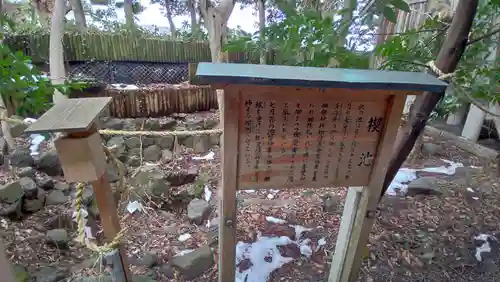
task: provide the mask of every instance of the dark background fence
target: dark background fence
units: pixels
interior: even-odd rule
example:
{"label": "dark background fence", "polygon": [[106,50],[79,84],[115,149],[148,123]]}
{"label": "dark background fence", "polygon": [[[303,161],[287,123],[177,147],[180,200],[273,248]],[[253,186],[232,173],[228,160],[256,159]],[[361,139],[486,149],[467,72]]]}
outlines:
{"label": "dark background fence", "polygon": [[188,63],[164,63],[109,61],[95,61],[93,62],[73,62],[69,63],[69,68],[68,72],[70,77],[76,77],[80,76],[89,77],[108,84],[151,84],[158,83],[177,84],[188,80]]}

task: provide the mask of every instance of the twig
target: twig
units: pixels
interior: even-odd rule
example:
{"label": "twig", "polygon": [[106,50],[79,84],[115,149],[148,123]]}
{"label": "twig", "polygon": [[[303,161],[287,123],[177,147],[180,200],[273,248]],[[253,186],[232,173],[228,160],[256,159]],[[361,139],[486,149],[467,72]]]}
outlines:
{"label": "twig", "polygon": [[500,28],[499,28],[476,38],[468,40],[468,43],[467,41],[466,46],[473,44],[487,38],[492,36],[498,33],[500,33]]}

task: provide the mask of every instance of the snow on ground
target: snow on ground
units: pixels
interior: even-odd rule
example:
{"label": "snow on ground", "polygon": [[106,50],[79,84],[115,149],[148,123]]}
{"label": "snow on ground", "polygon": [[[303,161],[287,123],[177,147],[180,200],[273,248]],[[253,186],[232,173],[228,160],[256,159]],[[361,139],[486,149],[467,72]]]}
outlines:
{"label": "snow on ground", "polygon": [[[237,267],[236,272],[235,282],[258,282],[267,281],[271,273],[275,270],[290,262],[294,261],[293,257],[283,257],[279,248],[280,246],[295,245],[300,252],[301,257],[308,258],[314,253],[311,246],[311,239],[307,238],[302,238],[303,233],[312,229],[297,225],[289,225],[295,229],[295,235],[296,241],[286,236],[276,237],[269,237],[258,235],[256,241],[252,243],[238,242],[236,246],[236,263]],[[271,223],[280,224],[286,224],[285,220],[280,219],[267,215],[266,220]],[[315,253],[326,242],[323,238],[319,240]]]}
{"label": "snow on ground", "polygon": [[439,167],[432,167],[420,169],[405,168],[401,168],[396,175],[394,179],[390,185],[386,193],[388,195],[394,196],[397,195],[397,190],[399,190],[399,193],[405,194],[407,192],[408,184],[412,181],[418,178],[417,173],[418,171],[425,172],[430,172],[451,175],[455,174],[456,168],[463,167],[463,164],[441,159],[441,160],[447,164]]}

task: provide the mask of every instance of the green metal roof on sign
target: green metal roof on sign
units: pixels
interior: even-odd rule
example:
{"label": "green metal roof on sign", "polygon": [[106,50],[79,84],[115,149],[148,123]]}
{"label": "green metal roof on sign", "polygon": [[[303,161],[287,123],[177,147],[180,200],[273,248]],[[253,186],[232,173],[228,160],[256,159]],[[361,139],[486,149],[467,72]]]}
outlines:
{"label": "green metal roof on sign", "polygon": [[446,90],[447,84],[429,74],[420,72],[410,72],[367,70],[326,68],[312,67],[302,67],[267,65],[243,64],[215,63],[199,63],[196,75],[198,76],[203,83],[245,84],[258,85],[283,86],[309,87],[316,88],[347,88],[360,89],[393,90],[423,91],[440,92]]}

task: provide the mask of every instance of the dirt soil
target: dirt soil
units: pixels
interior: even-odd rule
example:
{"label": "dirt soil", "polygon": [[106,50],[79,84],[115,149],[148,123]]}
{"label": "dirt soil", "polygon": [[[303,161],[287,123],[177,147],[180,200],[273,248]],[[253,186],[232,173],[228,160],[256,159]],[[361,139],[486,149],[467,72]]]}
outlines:
{"label": "dirt soil", "polygon": [[[462,170],[453,176],[437,175],[445,193],[439,196],[420,195],[414,197],[386,196],[380,205],[380,214],[370,236],[369,253],[363,264],[359,281],[479,281],[500,281],[500,272],[497,268],[483,269],[471,255],[474,248],[473,236],[481,233],[500,234],[500,203],[498,178],[484,161],[438,140],[427,140],[445,146],[440,155],[419,157],[413,167],[442,165],[441,158],[464,163],[465,167],[472,165],[480,168]],[[251,193],[240,192],[238,196],[238,240],[252,241],[256,230],[262,230],[262,216],[271,216],[321,231],[327,242],[325,248],[308,260],[299,259],[282,267],[273,273],[269,281],[328,281],[329,261],[334,249],[347,188],[327,188],[314,190],[306,189],[282,190],[278,192],[258,191]],[[71,210],[71,202],[65,205],[48,207],[19,222],[13,222],[3,219],[0,234],[3,238],[8,259],[13,263],[21,264],[31,270],[45,265],[72,271],[74,277],[81,275],[94,275],[100,272],[91,253],[80,244],[71,241],[69,251],[58,250],[43,244],[45,235],[44,222],[52,216]],[[185,209],[180,209],[175,212],[167,213],[150,208],[144,213],[137,213],[122,222],[122,226],[127,226],[126,246],[129,256],[140,256],[149,251],[158,251],[161,260],[166,260],[183,249],[206,245],[210,239],[206,227],[189,224]],[[162,164],[165,168],[193,166],[200,167],[201,173],[213,192],[211,203],[216,205],[220,174],[220,151],[214,148],[215,157],[214,161],[194,161],[189,156],[189,152],[185,152],[184,159]],[[139,266],[131,266],[134,273],[158,272],[157,281],[185,281],[176,271],[173,279],[162,277],[158,269],[146,269]],[[217,254],[212,268],[193,281],[217,281]],[[323,197],[327,194],[332,195],[339,205],[328,213],[323,211]],[[179,235],[188,232],[193,236],[183,243],[178,240]],[[3,183],[12,175],[3,169],[0,175]],[[468,186],[479,192],[472,195],[467,190]]]}

